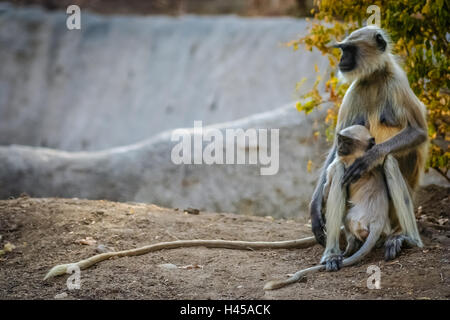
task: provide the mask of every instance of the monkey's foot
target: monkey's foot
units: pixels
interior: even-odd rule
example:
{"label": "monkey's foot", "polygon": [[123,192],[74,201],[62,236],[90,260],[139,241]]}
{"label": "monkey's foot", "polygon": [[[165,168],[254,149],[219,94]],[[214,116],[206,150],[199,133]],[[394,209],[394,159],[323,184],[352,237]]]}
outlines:
{"label": "monkey's foot", "polygon": [[401,235],[393,235],[388,238],[385,243],[385,260],[387,261],[395,259],[400,253],[405,239],[405,236]]}
{"label": "monkey's foot", "polygon": [[402,248],[411,248],[417,246],[422,248],[422,244],[419,238],[419,241],[415,240],[410,237],[406,235],[392,235],[390,236],[389,236],[385,243],[385,260],[388,261],[393,259],[397,257],[399,254]]}
{"label": "monkey's foot", "polygon": [[341,254],[334,254],[327,257],[322,264],[325,264],[326,270],[327,271],[337,271],[342,267],[343,261],[343,255]]}

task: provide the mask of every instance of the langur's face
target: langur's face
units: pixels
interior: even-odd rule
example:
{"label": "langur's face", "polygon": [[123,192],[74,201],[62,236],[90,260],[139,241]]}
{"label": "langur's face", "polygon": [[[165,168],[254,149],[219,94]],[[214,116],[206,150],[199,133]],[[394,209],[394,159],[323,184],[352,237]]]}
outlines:
{"label": "langur's face", "polygon": [[364,153],[375,145],[375,141],[368,130],[364,126],[358,125],[354,125],[340,131],[337,135],[337,151],[338,155],[344,162],[348,164],[352,163],[355,159],[360,157],[364,155]]}
{"label": "langur's face", "polygon": [[334,45],[334,47],[341,49],[342,53],[340,61],[338,66],[340,71],[345,75],[357,72],[363,74],[372,71],[378,67],[383,60],[383,55],[386,51],[387,45],[387,41],[382,30],[376,27],[366,27],[357,30],[352,33],[343,41]]}
{"label": "langur's face", "polygon": [[367,140],[363,140],[355,139],[344,136],[338,134],[338,155],[340,156],[344,156],[353,155],[358,152],[359,152],[363,153],[371,148],[375,145],[375,141],[373,137]]}
{"label": "langur's face", "polygon": [[342,51],[342,53],[340,61],[338,66],[340,71],[343,72],[349,72],[355,69],[356,68],[357,60],[357,55],[358,49],[357,45],[353,44],[340,44],[339,47]]}
{"label": "langur's face", "polygon": [[350,155],[356,151],[354,150],[358,147],[357,145],[357,141],[353,139],[340,134],[338,134],[338,143],[337,147],[338,147],[337,151],[339,156],[341,157]]}

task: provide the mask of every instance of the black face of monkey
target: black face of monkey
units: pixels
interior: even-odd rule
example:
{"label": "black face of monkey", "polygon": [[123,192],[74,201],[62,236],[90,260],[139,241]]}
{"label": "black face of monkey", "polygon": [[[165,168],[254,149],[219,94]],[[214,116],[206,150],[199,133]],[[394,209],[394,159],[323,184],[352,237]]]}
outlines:
{"label": "black face of monkey", "polygon": [[339,69],[343,72],[348,72],[353,70],[356,66],[356,56],[358,49],[359,48],[354,45],[346,44],[340,44],[336,45],[336,47],[341,48],[342,52],[341,60],[339,62]]}
{"label": "black face of monkey", "polygon": [[[339,65],[339,70],[347,76],[357,75],[361,76],[365,71],[371,72],[373,71],[372,64],[377,62],[380,55],[387,51],[388,43],[381,30],[367,27],[366,28],[360,29],[354,32],[342,42],[333,45],[333,47],[342,49],[342,53]],[[353,72],[357,70],[357,74]]]}
{"label": "black face of monkey", "polygon": [[337,146],[337,150],[338,156],[347,156],[352,154],[357,150],[363,150],[367,151],[375,145],[375,140],[372,136],[368,141],[362,141],[355,139],[339,134],[338,135]]}
{"label": "black face of monkey", "polygon": [[358,50],[357,46],[348,44],[339,44],[334,47],[336,47],[341,48],[342,52],[342,55],[339,64],[339,68],[341,72],[348,72],[353,70],[356,66],[356,60],[357,50]]}
{"label": "black face of monkey", "polygon": [[339,156],[346,156],[352,154],[356,146],[355,143],[357,142],[353,139],[349,138],[349,137],[338,134],[338,141],[337,145],[338,147],[337,152]]}

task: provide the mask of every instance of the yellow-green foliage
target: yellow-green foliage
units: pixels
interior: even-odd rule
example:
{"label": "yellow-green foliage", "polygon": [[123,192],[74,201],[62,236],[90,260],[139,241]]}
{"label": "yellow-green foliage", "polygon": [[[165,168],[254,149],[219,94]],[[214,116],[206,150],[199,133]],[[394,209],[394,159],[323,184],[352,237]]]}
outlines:
{"label": "yellow-green foliage", "polygon": [[[296,51],[302,45],[308,50],[315,48],[328,57],[331,69],[335,71],[340,55],[340,50],[329,47],[330,42],[341,40],[352,31],[363,26],[370,15],[366,12],[369,5],[376,5],[380,8],[381,18],[381,27],[389,33],[392,39],[394,53],[401,57],[403,67],[407,73],[412,89],[427,108],[428,112],[429,135],[431,143],[428,165],[436,169],[445,176],[449,170],[450,122],[450,93],[449,89],[450,77],[449,51],[450,27],[449,2],[443,0],[361,1],[348,0],[332,1],[315,1],[315,9],[311,10],[314,17],[310,22],[308,34],[304,37],[289,43]],[[313,89],[302,97],[307,103],[297,103],[297,109],[308,113],[324,102],[332,102],[334,106],[328,110],[327,122],[330,126],[329,133],[333,132],[337,117],[337,110],[349,85],[339,82],[334,71],[320,75],[316,67],[318,76]],[[326,97],[322,96],[317,88],[324,76]]]}

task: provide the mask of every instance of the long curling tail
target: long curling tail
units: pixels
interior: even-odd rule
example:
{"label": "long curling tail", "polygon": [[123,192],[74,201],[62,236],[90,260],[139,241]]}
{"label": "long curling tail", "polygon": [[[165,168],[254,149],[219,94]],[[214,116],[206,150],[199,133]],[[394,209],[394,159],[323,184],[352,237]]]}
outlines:
{"label": "long curling tail", "polygon": [[297,272],[293,275],[287,279],[281,280],[276,280],[270,281],[266,283],[263,289],[266,290],[273,290],[281,288],[298,281],[303,278],[306,274],[309,274],[317,272],[321,270],[325,269],[325,265],[317,265],[315,266],[301,270]]}
{"label": "long curling tail", "polygon": [[[120,252],[109,252],[96,255],[84,260],[74,263],[63,264],[55,266],[48,272],[44,278],[46,280],[56,276],[59,276],[68,273],[68,269],[72,266],[77,267],[81,270],[88,268],[93,265],[101,261],[106,260],[114,256],[119,256],[126,251],[118,251]],[[127,250],[128,252],[132,250]]]}
{"label": "long curling tail", "polygon": [[173,249],[177,248],[202,246],[212,248],[223,248],[244,250],[261,249],[279,249],[306,248],[314,245],[317,243],[315,237],[308,237],[300,239],[283,241],[263,242],[265,241],[240,241],[218,240],[181,240],[169,242],[165,242],[144,246],[139,248],[114,252],[101,253],[75,263],[62,264],[54,267],[48,272],[44,278],[44,280],[67,273],[70,266],[76,266],[81,270],[86,269],[99,262],[115,257],[131,256],[142,255],[154,251],[165,249]]}
{"label": "long curling tail", "polygon": [[[46,275],[44,278],[44,280],[46,280],[53,277],[65,274],[67,273],[68,269],[71,264],[62,264],[60,265],[54,266]],[[75,263],[74,265],[76,265]]]}
{"label": "long curling tail", "polygon": [[[314,273],[325,269],[325,264],[321,264],[305,269],[301,270],[297,272],[289,278],[282,280],[276,280],[270,281],[266,283],[263,289],[266,290],[273,290],[281,288],[294,283],[298,281],[308,274]],[[381,227],[370,232],[369,235],[361,248],[354,254],[350,257],[343,260],[343,267],[349,266],[361,260],[372,250],[375,245],[381,234]]]}
{"label": "long curling tail", "polygon": [[343,267],[349,266],[354,264],[362,260],[375,246],[382,232],[382,226],[380,227],[374,228],[374,230],[371,230],[366,240],[359,250],[356,252],[351,256],[343,260]]}

